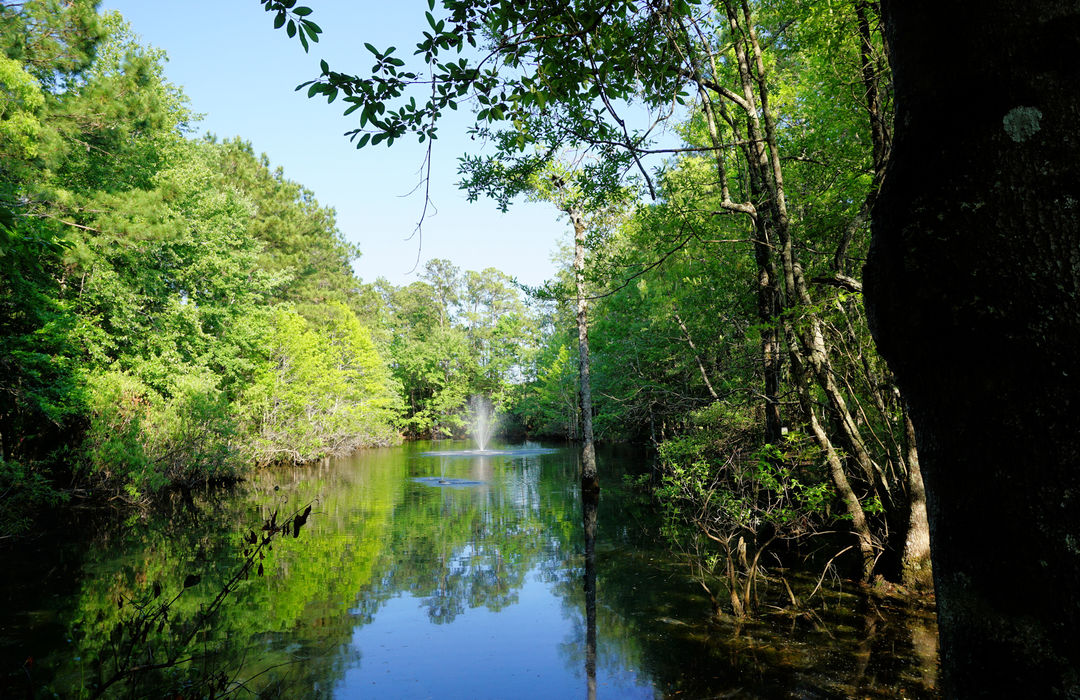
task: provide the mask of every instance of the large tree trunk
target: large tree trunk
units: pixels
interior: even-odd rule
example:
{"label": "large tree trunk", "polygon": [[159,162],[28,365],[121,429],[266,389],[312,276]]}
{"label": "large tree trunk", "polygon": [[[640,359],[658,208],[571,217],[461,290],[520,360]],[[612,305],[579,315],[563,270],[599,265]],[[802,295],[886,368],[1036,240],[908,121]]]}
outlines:
{"label": "large tree trunk", "polygon": [[946,696],[1049,697],[1080,693],[1080,187],[1080,8],[1074,0],[882,0],[892,54],[897,109],[895,139],[885,185],[873,216],[874,237],[865,272],[866,305],[879,348],[893,367],[911,410],[927,494]]}

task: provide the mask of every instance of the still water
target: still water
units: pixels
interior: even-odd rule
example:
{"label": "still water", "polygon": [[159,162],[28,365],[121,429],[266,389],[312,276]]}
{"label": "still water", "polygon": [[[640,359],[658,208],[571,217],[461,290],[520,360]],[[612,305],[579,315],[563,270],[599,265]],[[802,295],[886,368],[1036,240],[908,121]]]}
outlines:
{"label": "still water", "polygon": [[[231,594],[209,628],[195,635],[179,666],[147,671],[137,683],[116,683],[107,694],[122,697],[182,696],[210,678],[236,697],[483,698],[936,697],[937,655],[932,611],[892,608],[835,582],[798,616],[764,604],[762,620],[742,625],[710,617],[710,607],[684,560],[666,550],[647,499],[623,485],[622,474],[645,468],[642,456],[626,451],[599,454],[603,490],[596,513],[594,560],[587,561],[577,455],[573,449],[495,445],[496,455],[467,454],[468,444],[445,441],[374,450],[315,466],[266,472],[233,489],[199,494],[154,513],[107,517],[87,511],[29,544],[3,553],[6,575],[0,586],[0,697],[87,697],[125,661],[117,624],[138,615],[138,602],[176,598],[166,625],[148,631],[145,643],[165,650],[218,594],[241,562],[244,536],[270,517],[312,504],[311,515],[298,537],[278,539],[264,561],[264,576],[253,576]],[[777,583],[765,595],[785,595]]]}

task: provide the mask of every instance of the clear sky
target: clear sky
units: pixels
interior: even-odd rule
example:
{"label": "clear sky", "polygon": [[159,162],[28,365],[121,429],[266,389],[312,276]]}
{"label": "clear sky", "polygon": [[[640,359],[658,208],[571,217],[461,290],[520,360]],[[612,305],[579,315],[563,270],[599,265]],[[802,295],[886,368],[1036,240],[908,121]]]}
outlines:
{"label": "clear sky", "polygon": [[[419,183],[424,149],[411,138],[393,144],[356,150],[342,134],[358,125],[358,113],[343,118],[343,103],[307,98],[305,91],[294,92],[295,86],[319,75],[319,58],[325,58],[336,71],[363,73],[373,61],[362,45],[367,41],[382,49],[394,44],[400,57],[409,57],[425,25],[426,0],[398,0],[378,3],[349,0],[307,0],[314,13],[311,17],[325,32],[307,55],[297,41],[272,28],[273,17],[255,0],[187,0],[178,3],[155,0],[103,0],[101,10],[119,10],[143,41],[168,52],[167,77],[187,93],[194,111],[205,115],[196,133],[211,132],[224,139],[240,135],[284,170],[287,177],[311,189],[321,204],[337,209],[338,224],[346,239],[359,245],[363,255],[354,267],[364,282],[382,276],[399,285],[414,281],[427,258],[448,258],[463,269],[497,268],[527,284],[537,284],[553,275],[556,267],[550,258],[558,243],[569,236],[568,225],[550,205],[519,203],[504,215],[487,199],[470,204],[455,186],[458,156],[478,145],[466,136],[467,113],[443,125],[434,150],[431,196],[437,211],[428,215],[422,230],[422,246],[412,234],[423,209],[423,191],[407,196]],[[421,268],[410,274],[419,253]]]}

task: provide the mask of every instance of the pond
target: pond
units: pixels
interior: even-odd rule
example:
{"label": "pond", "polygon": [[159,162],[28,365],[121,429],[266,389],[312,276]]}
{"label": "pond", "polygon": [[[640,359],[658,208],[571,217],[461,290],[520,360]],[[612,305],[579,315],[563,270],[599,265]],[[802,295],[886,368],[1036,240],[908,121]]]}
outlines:
{"label": "pond", "polygon": [[[232,489],[200,493],[152,513],[119,516],[83,511],[26,545],[6,551],[0,615],[0,697],[93,697],[97,684],[126,662],[117,622],[138,616],[137,603],[175,598],[165,625],[147,630],[144,644],[165,650],[217,595],[242,562],[243,538],[271,516],[312,505],[311,515],[299,535],[277,539],[263,562],[264,576],[253,575],[230,595],[209,628],[199,631],[177,667],[147,670],[136,684],[115,684],[108,695],[141,697],[180,693],[192,678],[211,678],[240,698],[259,693],[284,697],[475,698],[936,697],[937,657],[933,612],[869,600],[852,585],[835,582],[800,616],[766,605],[760,620],[744,625],[711,617],[709,604],[684,561],[666,549],[648,499],[624,485],[622,475],[646,469],[643,456],[627,449],[599,452],[602,495],[595,510],[595,537],[586,537],[576,450],[559,446],[496,446],[487,454],[470,453],[466,443],[445,441],[374,450],[313,466],[267,471]],[[784,593],[776,583],[765,592]]]}

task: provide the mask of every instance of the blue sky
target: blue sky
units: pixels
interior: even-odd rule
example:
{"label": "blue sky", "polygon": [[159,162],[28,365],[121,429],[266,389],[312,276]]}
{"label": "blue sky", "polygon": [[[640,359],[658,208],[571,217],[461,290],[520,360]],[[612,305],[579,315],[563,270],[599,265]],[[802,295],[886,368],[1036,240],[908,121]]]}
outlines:
{"label": "blue sky", "polygon": [[153,0],[103,0],[101,10],[120,10],[144,43],[164,49],[170,58],[166,71],[170,81],[184,88],[194,111],[205,115],[196,132],[211,132],[222,138],[241,136],[283,168],[287,177],[313,190],[321,204],[336,208],[339,227],[347,239],[360,245],[362,256],[354,268],[365,282],[382,276],[399,285],[414,281],[419,271],[409,274],[417,259],[447,258],[464,269],[497,268],[527,284],[537,284],[555,273],[551,254],[569,234],[569,226],[550,205],[519,203],[504,215],[488,200],[469,204],[455,186],[458,156],[477,147],[466,135],[467,113],[443,125],[434,150],[431,197],[437,210],[424,221],[421,244],[411,236],[423,209],[423,191],[407,196],[419,183],[424,149],[412,139],[397,142],[391,149],[381,146],[356,150],[342,134],[357,125],[357,114],[342,118],[342,104],[307,99],[305,91],[293,92],[296,85],[317,76],[321,57],[338,70],[362,73],[372,61],[363,44],[368,41],[381,49],[393,44],[404,59],[410,55],[425,21],[426,0],[401,0],[379,4],[342,0],[308,0],[314,19],[324,30],[322,38],[306,55],[297,41],[272,28],[272,18],[256,0],[186,0],[182,3]]}

